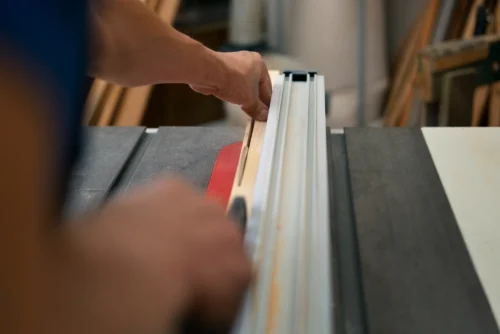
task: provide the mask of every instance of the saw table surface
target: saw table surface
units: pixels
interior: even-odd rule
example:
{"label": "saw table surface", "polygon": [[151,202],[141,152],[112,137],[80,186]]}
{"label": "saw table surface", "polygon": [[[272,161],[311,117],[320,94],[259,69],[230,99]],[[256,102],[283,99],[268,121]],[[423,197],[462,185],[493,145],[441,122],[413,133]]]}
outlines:
{"label": "saw table surface", "polygon": [[[362,333],[363,326],[374,334],[499,333],[500,309],[500,214],[498,202],[500,193],[500,128],[467,128],[385,129],[362,128],[331,134],[330,176],[332,195],[332,261],[338,286],[335,299],[340,310],[337,323],[347,333]],[[89,144],[79,165],[75,170],[66,213],[73,215],[98,207],[107,198],[169,172],[179,174],[204,191],[209,181],[214,162],[220,148],[243,139],[244,129],[207,127],[163,127],[153,134],[141,127],[128,128],[91,128],[87,130]]]}

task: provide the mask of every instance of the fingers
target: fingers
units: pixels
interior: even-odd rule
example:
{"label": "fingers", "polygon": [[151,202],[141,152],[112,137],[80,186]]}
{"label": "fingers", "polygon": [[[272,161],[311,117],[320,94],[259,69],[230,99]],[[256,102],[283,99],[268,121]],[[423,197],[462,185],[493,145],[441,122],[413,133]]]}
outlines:
{"label": "fingers", "polygon": [[255,102],[248,106],[242,106],[243,111],[249,115],[251,117],[259,121],[266,121],[268,116],[268,112],[269,110],[267,106],[259,99],[258,98]]}
{"label": "fingers", "polygon": [[259,72],[258,91],[258,95],[256,99],[252,104],[247,106],[243,106],[242,109],[250,116],[255,119],[259,121],[266,121],[268,116],[269,106],[271,101],[272,89],[272,83],[269,75],[268,70],[263,60],[259,54],[255,54],[258,59]]}
{"label": "fingers", "polygon": [[264,62],[262,60],[262,65],[261,78],[259,84],[259,97],[262,102],[268,107],[269,107],[271,101],[272,89],[272,84],[270,76],[267,68]]}

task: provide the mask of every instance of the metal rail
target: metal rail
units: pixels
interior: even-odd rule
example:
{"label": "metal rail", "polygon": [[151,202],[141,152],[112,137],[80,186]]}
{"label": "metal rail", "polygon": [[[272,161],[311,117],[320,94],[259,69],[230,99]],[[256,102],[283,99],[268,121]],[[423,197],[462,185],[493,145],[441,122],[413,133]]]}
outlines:
{"label": "metal rail", "polygon": [[246,245],[258,269],[256,283],[249,291],[238,321],[233,331],[234,334],[300,333],[329,334],[333,332],[333,309],[330,255],[329,202],[327,168],[324,77],[311,72],[285,72],[276,80],[255,184],[251,214],[246,233]]}

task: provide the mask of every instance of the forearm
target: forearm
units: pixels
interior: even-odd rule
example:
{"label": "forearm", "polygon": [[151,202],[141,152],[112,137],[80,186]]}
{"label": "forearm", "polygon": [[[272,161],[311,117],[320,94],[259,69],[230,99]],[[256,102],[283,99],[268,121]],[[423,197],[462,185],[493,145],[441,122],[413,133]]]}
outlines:
{"label": "forearm", "polygon": [[217,58],[217,53],[205,47],[200,43],[177,31],[169,25],[164,23],[161,19],[138,0],[93,0],[91,4],[92,30],[91,56],[89,74],[110,81],[129,86],[164,83],[212,84],[216,80],[224,80],[224,64]]}

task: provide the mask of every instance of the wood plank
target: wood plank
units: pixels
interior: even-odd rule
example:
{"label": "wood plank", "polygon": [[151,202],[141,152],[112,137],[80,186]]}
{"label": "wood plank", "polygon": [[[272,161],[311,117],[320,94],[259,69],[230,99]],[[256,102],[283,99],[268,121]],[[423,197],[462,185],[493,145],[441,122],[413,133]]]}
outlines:
{"label": "wood plank", "polygon": [[173,24],[174,21],[180,6],[181,1],[179,0],[162,0],[158,6],[157,12],[160,17],[165,22],[169,24]]}
{"label": "wood plank", "polygon": [[100,111],[98,119],[94,125],[102,126],[106,126],[111,125],[112,120],[116,112],[119,107],[124,92],[124,88],[120,86],[113,84],[108,84],[108,92],[101,111]]}
{"label": "wood plank", "polygon": [[[232,189],[230,203],[233,198],[237,196],[245,197],[246,201],[248,217],[250,217],[251,211],[250,209],[253,202],[253,191],[259,164],[261,151],[263,146],[266,126],[266,122],[253,122],[249,121],[247,124],[243,141],[242,150],[235,180]],[[273,85],[280,73],[279,71],[271,70],[269,72]]]}
{"label": "wood plank", "polygon": [[484,3],[484,0],[475,0],[469,13],[465,27],[465,28],[462,35],[462,39],[469,39],[473,38],[476,22],[476,17],[477,11],[479,6]]}
{"label": "wood plank", "polygon": [[65,214],[70,217],[87,211],[95,208],[102,204],[105,199],[108,195],[124,166],[133,153],[134,149],[138,143],[145,129],[144,127],[132,127],[128,128],[110,127],[89,127],[85,129],[86,145],[82,153],[82,157],[73,171],[71,183],[69,189],[69,196],[65,208]]}
{"label": "wood plank", "polygon": [[142,86],[140,87],[127,88],[124,93],[123,98],[122,105],[119,112],[116,116],[116,120],[112,124],[119,126],[132,126],[141,124],[142,119],[146,110],[148,101],[152,90],[152,86]]}
{"label": "wood plank", "polygon": [[[426,14],[423,22],[423,26],[419,36],[416,53],[413,58],[413,64],[411,72],[407,82],[404,85],[403,91],[409,91],[409,93],[404,95],[409,95],[410,101],[413,101],[415,86],[417,77],[418,63],[418,51],[428,45],[431,40],[436,24],[439,12],[440,2],[439,0],[430,0]],[[396,104],[395,108],[398,119],[398,126],[406,126],[410,111],[413,104],[412,102],[409,103],[403,99],[400,99]]]}
{"label": "wood plank", "polygon": [[105,94],[105,91],[108,85],[106,81],[99,79],[95,79],[92,84],[91,89],[87,97],[86,104],[84,108],[84,124],[89,125],[95,114],[98,109],[102,106]]}
{"label": "wood plank", "polygon": [[393,124],[397,118],[397,112],[396,107],[398,102],[397,101],[401,93],[405,81],[412,72],[413,60],[414,55],[417,50],[417,48],[419,37],[419,32],[422,26],[422,19],[420,16],[416,22],[414,28],[412,29],[410,41],[406,50],[392,80],[390,93],[385,112],[384,121],[386,125]]}
{"label": "wood plank", "polygon": [[439,126],[470,126],[472,117],[474,93],[476,89],[476,84],[477,72],[475,67],[467,67],[447,72],[443,75],[442,82],[439,117]]}
{"label": "wood plank", "polygon": [[[489,110],[489,126],[500,126],[500,82],[496,82],[491,85],[490,101]],[[493,26],[493,30],[496,34],[500,34],[500,6],[498,3],[495,10],[494,18],[494,22],[490,24]],[[498,71],[499,69],[495,69]]]}
{"label": "wood plank", "polygon": [[331,206],[331,230],[332,252],[332,266],[335,274],[334,279],[335,302],[337,306],[334,312],[337,326],[335,333],[367,334],[366,316],[364,308],[364,299],[359,258],[359,253],[352,199],[352,194],[349,181],[349,173],[344,134],[327,134],[329,142],[328,148],[330,160],[329,171]]}
{"label": "wood plank", "polygon": [[474,93],[473,101],[472,114],[472,126],[479,126],[481,121],[482,116],[486,106],[487,101],[490,91],[490,85],[483,85],[477,87]]}
{"label": "wood plank", "polygon": [[346,143],[364,286],[369,332],[375,334],[399,333],[412,334],[440,334],[444,333],[465,334],[475,333],[498,334],[498,329],[489,304],[475,270],[422,134],[419,129],[400,128],[396,129],[354,128],[346,130]]}
{"label": "wood plank", "polygon": [[[113,124],[121,126],[132,126],[141,124],[141,122],[144,116],[152,90],[153,86],[143,86],[139,87],[135,87],[127,88],[124,92],[122,104],[116,115]],[[148,7],[156,11],[161,19],[166,23],[172,25],[177,14],[180,4],[180,0],[149,0],[147,3]]]}
{"label": "wood plank", "polygon": [[494,127],[500,126],[500,83],[498,82],[494,82],[490,87],[490,94],[489,117],[489,121],[488,125],[491,126],[496,126]]}
{"label": "wood plank", "polygon": [[215,160],[220,149],[225,146],[241,140],[244,129],[227,127],[161,127],[153,137],[136,168],[129,180],[123,180],[119,187],[118,191],[125,191],[137,185],[152,181],[157,177],[167,173],[179,175],[191,182],[203,192],[206,188],[209,181]]}
{"label": "wood plank", "polygon": [[474,1],[472,0],[459,0],[452,15],[452,19],[446,35],[446,40],[451,40],[458,39],[462,38],[468,16]]}
{"label": "wood plank", "polygon": [[497,326],[500,322],[500,271],[497,264],[500,257],[500,211],[498,209],[498,198],[500,198],[500,175],[498,171],[500,167],[500,128],[454,128],[436,129],[429,128],[422,130],[423,134],[444,188],[477,272],[497,320]]}
{"label": "wood plank", "polygon": [[401,117],[405,112],[404,107],[408,104],[407,99],[413,95],[412,91],[417,77],[417,56],[419,50],[428,44],[435,22],[439,6],[439,0],[430,0],[426,8],[419,19],[415,34],[415,41],[408,53],[403,71],[400,75],[399,81],[394,81],[392,86],[395,90],[393,94],[393,101],[389,99],[389,103],[385,115],[384,121],[386,125],[391,126],[397,125]]}

